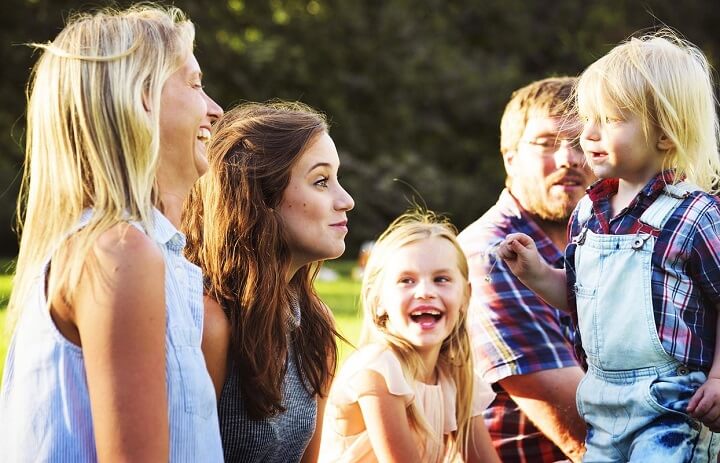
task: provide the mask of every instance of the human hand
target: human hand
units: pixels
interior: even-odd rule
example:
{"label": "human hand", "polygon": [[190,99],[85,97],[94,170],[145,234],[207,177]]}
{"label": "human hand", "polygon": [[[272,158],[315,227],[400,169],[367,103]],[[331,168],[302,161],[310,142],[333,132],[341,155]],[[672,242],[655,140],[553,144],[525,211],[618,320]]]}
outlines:
{"label": "human hand", "polygon": [[705,383],[698,389],[690,400],[687,409],[690,416],[700,421],[709,428],[712,432],[720,432],[720,378],[709,377]]}
{"label": "human hand", "polygon": [[541,274],[545,264],[541,259],[538,251],[533,239],[527,235],[520,233],[514,233],[506,236],[505,240],[499,245],[496,252],[497,256],[503,260],[514,274],[519,278],[524,281],[532,279]]}

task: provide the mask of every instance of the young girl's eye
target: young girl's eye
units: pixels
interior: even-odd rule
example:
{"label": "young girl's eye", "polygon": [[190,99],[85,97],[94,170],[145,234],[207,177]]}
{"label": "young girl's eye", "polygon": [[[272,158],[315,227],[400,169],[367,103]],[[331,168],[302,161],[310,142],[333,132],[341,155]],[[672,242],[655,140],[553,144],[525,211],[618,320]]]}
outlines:
{"label": "young girl's eye", "polygon": [[410,277],[401,277],[398,281],[399,284],[412,284],[414,280]]}
{"label": "young girl's eye", "polygon": [[451,281],[450,277],[446,276],[437,276],[439,277],[435,277],[435,282],[442,283],[446,283]]}
{"label": "young girl's eye", "polygon": [[327,188],[328,186],[328,179],[327,177],[323,177],[315,182],[314,185],[319,187],[322,188]]}

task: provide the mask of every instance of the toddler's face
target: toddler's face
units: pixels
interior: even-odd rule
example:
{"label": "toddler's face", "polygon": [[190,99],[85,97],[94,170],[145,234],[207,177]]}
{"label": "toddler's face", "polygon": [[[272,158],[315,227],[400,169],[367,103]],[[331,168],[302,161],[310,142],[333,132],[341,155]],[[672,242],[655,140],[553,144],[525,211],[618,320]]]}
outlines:
{"label": "toddler's face", "polygon": [[386,326],[389,332],[406,340],[417,348],[421,353],[427,351],[439,351],[443,342],[451,333],[458,321],[461,308],[466,301],[469,285],[458,268],[458,252],[446,238],[432,237],[406,245],[395,251],[384,271],[380,295],[379,314],[384,313],[388,316]]}
{"label": "toddler's face", "polygon": [[586,156],[588,163],[596,175],[601,178],[619,178],[634,184],[643,185],[662,169],[663,153],[657,148],[657,129],[646,135],[643,130],[641,117],[626,111],[611,108],[600,118],[587,119],[581,137],[581,145]]}

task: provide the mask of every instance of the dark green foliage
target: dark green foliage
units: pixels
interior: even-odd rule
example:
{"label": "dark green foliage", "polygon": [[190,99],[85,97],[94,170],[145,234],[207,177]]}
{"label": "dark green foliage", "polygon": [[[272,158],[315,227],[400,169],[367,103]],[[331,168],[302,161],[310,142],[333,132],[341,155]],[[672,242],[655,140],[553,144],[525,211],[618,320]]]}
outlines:
{"label": "dark green foliage", "polygon": [[[669,24],[702,48],[716,65],[720,47],[720,3],[709,1],[556,0],[551,2],[516,0],[455,1],[451,0],[178,0],[173,3],[186,11],[197,26],[197,56],[203,68],[208,91],[224,108],[245,100],[262,101],[277,98],[303,101],[325,112],[331,120],[331,131],[342,160],[341,179],[357,202],[350,216],[350,257],[361,242],[379,233],[393,217],[408,206],[412,191],[395,177],[413,185],[430,208],[449,213],[460,229],[476,218],[493,203],[503,183],[504,174],[498,148],[500,115],[513,89],[553,73],[574,75],[634,31]],[[22,153],[24,118],[24,86],[33,60],[31,49],[15,44],[52,39],[71,10],[108,4],[102,1],[87,2],[5,0],[1,20],[3,80],[0,91],[0,253],[14,254],[16,241],[10,230]]]}

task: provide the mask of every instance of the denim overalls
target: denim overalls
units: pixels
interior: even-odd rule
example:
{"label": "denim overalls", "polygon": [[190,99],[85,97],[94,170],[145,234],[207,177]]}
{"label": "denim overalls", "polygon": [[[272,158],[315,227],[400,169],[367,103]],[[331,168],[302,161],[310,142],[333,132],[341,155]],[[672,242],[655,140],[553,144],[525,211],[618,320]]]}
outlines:
{"label": "denim overalls", "polygon": [[[577,391],[577,408],[588,426],[586,462],[715,462],[720,438],[685,412],[690,397],[706,381],[706,374],[701,371],[693,371],[663,350],[657,331],[653,309],[651,289],[651,259],[656,237],[649,233],[640,233],[633,235],[605,235],[593,233],[586,226],[593,207],[587,195],[579,202],[578,219],[584,226],[576,238],[575,264],[577,277],[575,288],[579,328],[583,348],[587,356],[588,370]],[[686,195],[697,188],[687,183],[666,186],[662,194],[642,214],[640,221],[659,232]]]}

